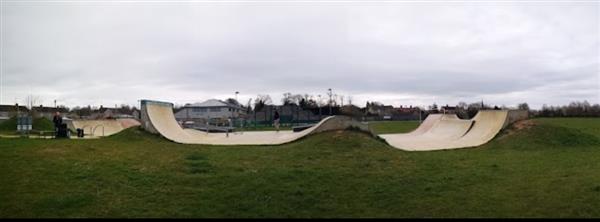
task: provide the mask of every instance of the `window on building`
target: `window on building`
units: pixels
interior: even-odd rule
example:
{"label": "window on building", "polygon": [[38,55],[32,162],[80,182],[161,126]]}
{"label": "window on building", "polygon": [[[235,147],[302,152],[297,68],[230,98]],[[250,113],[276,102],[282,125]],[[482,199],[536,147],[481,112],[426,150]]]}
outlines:
{"label": "window on building", "polygon": [[192,108],[192,111],[195,112],[207,112],[207,109],[205,108],[200,107],[199,107]]}
{"label": "window on building", "polygon": [[220,112],[221,110],[221,108],[217,107],[212,107],[214,108],[210,108],[210,112]]}

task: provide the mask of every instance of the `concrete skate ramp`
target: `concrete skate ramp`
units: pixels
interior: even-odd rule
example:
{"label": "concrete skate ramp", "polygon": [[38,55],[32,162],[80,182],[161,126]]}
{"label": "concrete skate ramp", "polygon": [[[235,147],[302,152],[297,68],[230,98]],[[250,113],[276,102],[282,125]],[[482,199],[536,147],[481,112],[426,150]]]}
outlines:
{"label": "concrete skate ramp", "polygon": [[74,131],[78,128],[84,129],[84,133],[87,135],[98,136],[110,136],[130,127],[136,126],[140,125],[139,121],[132,119],[105,119],[101,120],[73,120],[68,123],[69,128]]}
{"label": "concrete skate ramp", "polygon": [[504,110],[485,110],[479,112],[472,120],[462,120],[448,116],[442,116],[434,122],[434,124],[426,132],[419,135],[412,136],[408,136],[396,134],[383,134],[378,136],[384,139],[392,146],[403,150],[416,151],[438,150],[471,147],[482,145],[493,139],[498,132],[506,125],[508,111]]}
{"label": "concrete skate ramp", "polygon": [[413,136],[420,135],[428,131],[442,118],[443,114],[431,114],[427,116],[427,117],[418,127],[418,128],[408,133],[398,134],[394,134],[396,135]]}
{"label": "concrete skate ramp", "polygon": [[192,129],[183,129],[177,122],[173,113],[172,104],[163,102],[147,100],[142,100],[142,126],[149,132],[157,133],[170,140],[178,143],[189,144],[228,145],[275,145],[282,144],[294,141],[311,134],[333,130],[341,130],[353,127],[369,132],[368,126],[352,120],[348,117],[335,116],[327,117],[314,126],[300,132],[294,132],[290,130],[280,131],[263,131],[235,133],[209,133]]}

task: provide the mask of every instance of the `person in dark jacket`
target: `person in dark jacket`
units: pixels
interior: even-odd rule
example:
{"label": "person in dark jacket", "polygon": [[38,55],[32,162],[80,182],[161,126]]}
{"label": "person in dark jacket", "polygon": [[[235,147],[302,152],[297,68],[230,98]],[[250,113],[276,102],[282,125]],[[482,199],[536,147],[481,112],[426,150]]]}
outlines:
{"label": "person in dark jacket", "polygon": [[62,123],[62,117],[60,116],[60,112],[56,112],[53,118],[53,121],[55,129],[55,133],[58,134],[58,130]]}
{"label": "person in dark jacket", "polygon": [[280,120],[280,116],[277,110],[276,109],[274,116],[274,125],[276,129],[277,132],[279,132]]}

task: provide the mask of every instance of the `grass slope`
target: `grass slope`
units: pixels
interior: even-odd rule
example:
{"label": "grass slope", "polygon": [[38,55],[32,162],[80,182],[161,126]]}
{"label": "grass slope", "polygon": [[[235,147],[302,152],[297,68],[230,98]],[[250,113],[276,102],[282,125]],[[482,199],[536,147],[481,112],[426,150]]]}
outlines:
{"label": "grass slope", "polygon": [[399,133],[407,133],[418,127],[419,123],[419,121],[376,121],[372,122],[368,122],[371,128],[376,134]]}
{"label": "grass slope", "polygon": [[[600,217],[600,135],[600,119],[538,119],[535,127],[497,139],[479,148],[428,152],[407,152],[395,149],[365,134],[356,132],[331,132],[315,135],[284,146],[212,146],[175,144],[137,129],[131,129],[104,139],[88,140],[0,139],[0,212],[0,217]],[[574,120],[582,124],[572,124]]]}
{"label": "grass slope", "polygon": [[[41,118],[37,118],[33,119],[32,128],[34,130],[39,130],[50,131],[54,130],[54,127],[53,122],[43,117],[39,117]],[[13,117],[1,123],[0,124],[0,133],[9,134],[16,134],[17,124],[17,118]]]}

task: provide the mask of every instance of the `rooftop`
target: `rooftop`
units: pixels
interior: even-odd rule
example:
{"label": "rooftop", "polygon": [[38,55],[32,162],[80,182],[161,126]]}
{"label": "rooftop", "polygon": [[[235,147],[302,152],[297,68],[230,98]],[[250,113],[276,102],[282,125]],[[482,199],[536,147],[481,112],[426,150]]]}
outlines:
{"label": "rooftop", "polygon": [[185,105],[185,107],[228,107],[241,108],[237,105],[228,103],[224,101],[216,99],[210,99],[200,103],[196,103]]}

